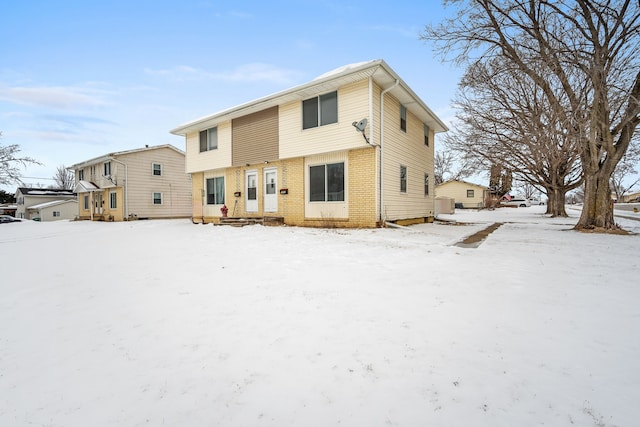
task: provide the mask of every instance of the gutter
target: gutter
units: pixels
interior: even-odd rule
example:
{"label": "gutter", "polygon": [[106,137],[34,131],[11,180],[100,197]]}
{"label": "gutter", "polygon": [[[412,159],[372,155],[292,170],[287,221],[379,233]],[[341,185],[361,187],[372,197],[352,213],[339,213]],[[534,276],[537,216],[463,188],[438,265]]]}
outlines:
{"label": "gutter", "polygon": [[380,97],[380,116],[381,120],[380,129],[380,193],[380,222],[384,223],[383,215],[384,209],[384,95],[388,92],[400,84],[400,79],[396,79],[394,84],[388,88],[382,91]]}
{"label": "gutter", "polygon": [[127,220],[129,219],[129,215],[128,208],[129,207],[128,200],[128,168],[127,164],[115,158],[112,157],[109,159],[115,162],[124,166],[125,172],[125,182],[123,187],[124,191],[124,215],[125,213],[123,220]]}

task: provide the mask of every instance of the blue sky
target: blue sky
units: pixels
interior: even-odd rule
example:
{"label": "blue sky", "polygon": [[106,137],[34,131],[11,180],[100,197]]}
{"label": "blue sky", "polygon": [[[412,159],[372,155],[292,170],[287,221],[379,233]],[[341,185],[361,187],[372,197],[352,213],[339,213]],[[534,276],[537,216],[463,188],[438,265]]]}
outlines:
{"label": "blue sky", "polygon": [[[435,57],[429,44],[419,40],[419,33],[426,24],[438,22],[447,12],[440,1],[242,1],[230,2],[199,0],[168,1],[160,0],[115,0],[104,2],[65,0],[21,0],[3,4],[0,31],[0,128],[3,145],[19,144],[23,154],[41,161],[44,166],[29,166],[24,171],[25,182],[47,186],[59,165],[66,166],[111,152],[168,143],[184,150],[184,138],[169,134],[169,130],[191,120],[301,84],[342,65],[383,58],[442,120],[450,126],[454,114],[450,106],[461,71]],[[1,188],[13,192],[16,186]]]}

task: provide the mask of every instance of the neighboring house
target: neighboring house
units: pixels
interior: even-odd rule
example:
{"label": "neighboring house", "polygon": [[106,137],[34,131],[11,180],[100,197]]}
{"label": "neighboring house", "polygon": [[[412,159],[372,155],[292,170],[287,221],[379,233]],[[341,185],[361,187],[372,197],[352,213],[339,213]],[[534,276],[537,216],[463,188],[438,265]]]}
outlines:
{"label": "neighboring house", "polygon": [[72,165],[68,169],[74,171],[78,198],[78,209],[77,214],[79,218],[104,221],[118,221],[134,219],[191,217],[191,185],[190,176],[185,173],[185,153],[171,145],[162,145],[112,153]]}
{"label": "neighboring house", "polygon": [[299,86],[187,123],[170,131],[186,137],[186,170],[193,178],[193,222],[218,222],[223,208],[228,208],[228,216],[241,217],[278,216],[287,224],[305,226],[368,227],[382,226],[385,221],[423,222],[434,217],[433,170],[434,134],[449,129],[382,59],[342,67]]}
{"label": "neighboring house", "polygon": [[70,200],[59,200],[41,203],[42,204],[33,205],[27,208],[27,217],[41,221],[53,221],[74,219],[78,212],[78,203],[76,199]]}
{"label": "neighboring house", "polygon": [[[17,208],[15,215],[17,218],[32,219],[39,218],[36,212],[28,209],[34,206],[49,202],[76,200],[76,195],[72,190],[56,189],[34,188],[21,187],[16,190],[15,196]],[[75,214],[70,216],[62,217],[59,219],[73,219]]]}
{"label": "neighboring house", "polygon": [[622,202],[627,203],[632,202],[636,202],[640,201],[640,192],[633,192],[635,193],[630,193],[623,196],[622,198]]}
{"label": "neighboring house", "polygon": [[0,214],[3,215],[9,215],[15,217],[17,209],[17,205],[13,203],[8,203],[10,204],[0,204]]}
{"label": "neighboring house", "polygon": [[489,188],[484,186],[479,185],[460,180],[450,180],[436,186],[435,192],[437,197],[446,197],[454,199],[456,208],[484,208],[489,194]]}

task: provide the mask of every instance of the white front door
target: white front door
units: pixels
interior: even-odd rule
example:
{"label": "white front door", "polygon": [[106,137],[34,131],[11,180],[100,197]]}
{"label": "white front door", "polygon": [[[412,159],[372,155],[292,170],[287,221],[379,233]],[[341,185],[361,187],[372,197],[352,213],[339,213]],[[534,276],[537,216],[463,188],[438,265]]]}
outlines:
{"label": "white front door", "polygon": [[246,212],[251,213],[258,212],[257,187],[257,171],[253,170],[251,171],[246,171],[246,175],[245,202]]}
{"label": "white front door", "polygon": [[278,208],[277,195],[276,185],[277,181],[277,169],[264,169],[264,212],[277,212]]}

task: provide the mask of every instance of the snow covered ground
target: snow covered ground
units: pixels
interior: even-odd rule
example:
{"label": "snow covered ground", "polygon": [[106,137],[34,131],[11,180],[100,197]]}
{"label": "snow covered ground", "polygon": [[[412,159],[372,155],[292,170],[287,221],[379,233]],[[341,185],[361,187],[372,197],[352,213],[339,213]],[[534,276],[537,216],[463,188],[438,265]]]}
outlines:
{"label": "snow covered ground", "polygon": [[[143,221],[124,223],[73,222],[4,224],[0,226],[0,426],[385,426],[636,426],[640,417],[640,270],[639,266],[640,236],[584,234],[570,231],[580,211],[570,210],[571,218],[549,219],[543,215],[544,206],[479,212],[467,211],[441,217],[471,225],[425,224],[404,229],[337,230],[253,226],[241,228],[195,225],[186,220]],[[460,248],[454,243],[496,221],[505,222],[477,248]],[[640,233],[640,221],[621,218],[619,224]]]}

